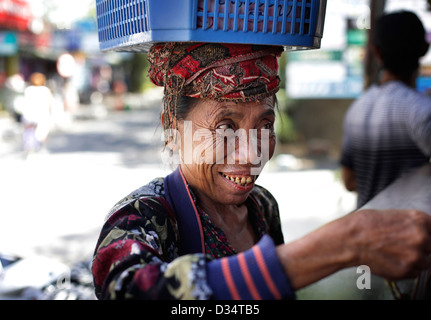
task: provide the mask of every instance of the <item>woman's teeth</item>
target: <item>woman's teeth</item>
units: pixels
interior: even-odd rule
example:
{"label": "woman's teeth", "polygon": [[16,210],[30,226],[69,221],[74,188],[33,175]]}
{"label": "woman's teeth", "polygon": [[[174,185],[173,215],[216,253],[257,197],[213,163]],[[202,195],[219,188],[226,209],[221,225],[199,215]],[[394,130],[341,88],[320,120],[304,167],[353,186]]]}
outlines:
{"label": "woman's teeth", "polygon": [[224,177],[229,180],[237,184],[238,185],[242,186],[246,186],[253,182],[253,178],[251,177],[242,177],[230,176],[223,174]]}

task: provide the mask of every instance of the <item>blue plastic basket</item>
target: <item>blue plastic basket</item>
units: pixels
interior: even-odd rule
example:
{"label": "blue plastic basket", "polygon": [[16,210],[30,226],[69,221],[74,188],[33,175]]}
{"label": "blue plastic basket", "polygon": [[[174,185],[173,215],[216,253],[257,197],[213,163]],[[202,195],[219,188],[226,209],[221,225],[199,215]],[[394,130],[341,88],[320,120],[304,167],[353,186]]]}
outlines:
{"label": "blue plastic basket", "polygon": [[213,42],[276,45],[284,46],[286,50],[314,49],[320,48],[326,8],[326,0],[96,0],[98,31],[100,47],[103,52],[107,50],[141,52],[147,52],[153,43],[174,41],[185,42]]}

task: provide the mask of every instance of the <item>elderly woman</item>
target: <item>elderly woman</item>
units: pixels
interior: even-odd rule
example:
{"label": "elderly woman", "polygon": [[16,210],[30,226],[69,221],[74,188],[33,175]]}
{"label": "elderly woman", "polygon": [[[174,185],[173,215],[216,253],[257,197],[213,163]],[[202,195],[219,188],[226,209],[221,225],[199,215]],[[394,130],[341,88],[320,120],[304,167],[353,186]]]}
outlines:
{"label": "elderly woman", "polygon": [[[430,232],[431,219],[423,212],[394,210],[390,212],[365,210],[356,212],[334,221],[291,243],[284,244],[277,203],[270,193],[255,183],[261,168],[274,152],[275,138],[273,127],[275,118],[275,94],[279,87],[277,58],[283,52],[281,47],[200,43],[168,43],[153,45],[148,54],[151,81],[165,88],[163,119],[167,147],[179,151],[180,162],[176,170],[164,178],[156,179],[132,193],[116,204],[109,214],[96,247],[92,269],[97,297],[103,299],[295,299],[295,291],[343,268],[363,264],[368,265],[373,273],[391,279],[415,276],[428,265],[427,257],[431,250]],[[227,130],[234,134],[233,148],[229,148]],[[243,148],[244,143],[235,142],[244,138],[236,132],[244,133],[249,147]]]}

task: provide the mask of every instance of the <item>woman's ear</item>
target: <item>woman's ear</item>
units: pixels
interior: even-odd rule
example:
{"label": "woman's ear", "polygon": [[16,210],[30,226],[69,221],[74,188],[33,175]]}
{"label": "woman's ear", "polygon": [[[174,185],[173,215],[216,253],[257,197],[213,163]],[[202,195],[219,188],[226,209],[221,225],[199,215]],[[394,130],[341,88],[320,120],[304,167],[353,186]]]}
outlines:
{"label": "woman's ear", "polygon": [[171,134],[172,133],[168,138],[167,146],[173,151],[179,151],[180,149],[181,143],[181,139],[179,134],[177,130],[171,130]]}
{"label": "woman's ear", "polygon": [[173,151],[177,151],[181,149],[181,136],[179,132],[178,133],[178,128],[166,128],[166,125],[164,121],[165,119],[165,114],[163,111],[161,114],[161,122],[164,133],[165,144],[169,149]]}

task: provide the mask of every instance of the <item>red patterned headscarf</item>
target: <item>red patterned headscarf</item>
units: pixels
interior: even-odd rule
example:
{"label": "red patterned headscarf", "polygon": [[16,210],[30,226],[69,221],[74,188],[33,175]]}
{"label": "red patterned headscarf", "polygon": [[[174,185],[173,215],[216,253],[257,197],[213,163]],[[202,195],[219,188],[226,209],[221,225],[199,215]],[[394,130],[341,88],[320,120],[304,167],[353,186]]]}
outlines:
{"label": "red patterned headscarf", "polygon": [[148,53],[148,60],[150,64],[149,77],[154,84],[165,88],[164,96],[165,128],[171,127],[172,121],[176,114],[176,100],[178,96],[184,96],[200,98],[206,98],[221,101],[247,102],[261,100],[272,95],[279,90],[278,63],[277,59],[283,51],[283,47],[273,46],[209,43],[171,43],[156,44],[152,46]]}

